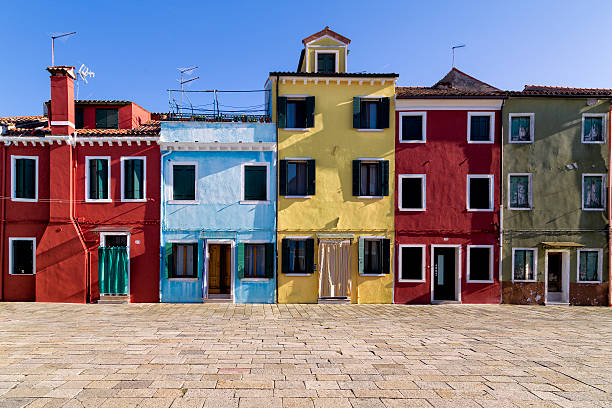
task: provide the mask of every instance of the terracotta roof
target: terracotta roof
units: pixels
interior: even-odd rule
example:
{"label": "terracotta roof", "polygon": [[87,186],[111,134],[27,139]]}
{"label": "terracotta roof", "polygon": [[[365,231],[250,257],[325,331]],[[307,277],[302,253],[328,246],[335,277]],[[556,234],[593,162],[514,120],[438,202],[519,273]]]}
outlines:
{"label": "terracotta roof", "polygon": [[269,75],[270,77],[275,76],[285,76],[308,77],[356,77],[381,78],[379,77],[388,78],[395,78],[399,77],[399,74],[393,73],[321,73],[299,72],[270,72]]}
{"label": "terracotta roof", "polygon": [[303,44],[305,45],[310,42],[317,39],[327,35],[345,44],[350,44],[351,40],[329,29],[329,26],[326,26],[324,29],[314,34],[309,36],[302,40]]}
{"label": "terracotta roof", "polygon": [[117,105],[127,105],[132,103],[131,101],[123,100],[75,100],[76,105],[77,104],[96,104]]}
{"label": "terracotta roof", "polygon": [[550,86],[530,85],[526,85],[522,91],[513,91],[508,93],[512,96],[558,96],[581,97],[595,97],[599,96],[606,97],[612,97],[612,89],[592,88],[578,88],[568,87]]}
{"label": "terracotta roof", "polygon": [[453,67],[443,78],[431,87],[396,87],[396,97],[400,99],[417,98],[499,98],[504,96],[505,92],[473,77]]}
{"label": "terracotta roof", "polygon": [[155,136],[159,134],[161,126],[159,121],[152,120],[132,129],[77,129],[78,136],[87,136],[91,137],[98,136],[102,137],[125,136]]}
{"label": "terracotta roof", "polygon": [[40,115],[35,116],[27,116],[5,117],[0,117],[0,124],[5,125],[13,125],[24,124],[32,122],[45,122],[48,120],[46,116]]}

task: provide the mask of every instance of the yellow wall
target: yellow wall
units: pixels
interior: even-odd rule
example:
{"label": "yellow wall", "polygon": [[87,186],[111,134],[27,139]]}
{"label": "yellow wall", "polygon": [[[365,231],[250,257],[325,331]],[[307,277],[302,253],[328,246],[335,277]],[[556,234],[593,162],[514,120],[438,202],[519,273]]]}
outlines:
{"label": "yellow wall", "polygon": [[[308,68],[306,72],[315,72],[315,63],[316,59],[315,50],[324,51],[338,51],[338,72],[342,73],[346,72],[345,66],[347,46],[330,38],[321,38],[306,47],[307,58],[305,58],[304,64],[308,63]],[[311,45],[320,46],[325,46],[325,48],[315,47],[310,47]]]}
{"label": "yellow wall", "polygon": [[[354,78],[349,86],[344,77],[339,86],[333,78],[327,85],[325,79],[319,79],[316,85],[311,77],[305,85],[303,79],[298,79],[295,84],[288,78],[283,85],[281,77],[278,95],[315,95],[315,127],[307,131],[291,131],[279,130],[278,160],[288,157],[308,157],[316,160],[316,194],[310,198],[295,199],[279,197],[278,231],[279,259],[282,255],[281,240],[286,236],[310,236],[315,238],[315,263],[318,264],[317,254],[318,246],[317,233],[334,233],[353,234],[351,272],[352,279],[351,298],[352,303],[391,303],[393,291],[394,185],[394,136],[395,132],[394,109],[394,80],[387,79],[383,86],[378,79],[373,86],[369,79],[361,84]],[[389,196],[378,199],[362,199],[352,196],[352,160],[365,157],[389,159]],[[366,95],[390,97],[390,127],[382,131],[358,131],[352,128],[353,97]],[[358,240],[360,236],[384,236],[391,240],[390,251],[391,273],[383,276],[358,276]],[[318,271],[311,276],[285,276],[281,271],[278,278],[278,303],[316,303],[318,298]],[[276,86],[273,82],[272,89],[276,92]],[[278,264],[282,266],[282,258]]]}

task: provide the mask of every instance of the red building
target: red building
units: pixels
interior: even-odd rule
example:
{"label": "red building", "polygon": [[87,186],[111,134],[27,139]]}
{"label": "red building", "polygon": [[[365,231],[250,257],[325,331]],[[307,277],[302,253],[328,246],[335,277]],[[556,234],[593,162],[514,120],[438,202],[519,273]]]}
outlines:
{"label": "red building", "polygon": [[433,87],[396,87],[396,213],[395,223],[396,235],[395,302],[419,304],[442,302],[479,303],[500,303],[499,269],[501,118],[503,92],[454,68]]}
{"label": "red building", "polygon": [[0,281],[0,301],[34,301],[87,303],[97,301],[101,293],[117,299],[139,302],[155,302],[159,300],[159,230],[160,154],[158,145],[159,123],[151,120],[151,114],[130,101],[74,101],[74,67],[57,66],[47,68],[51,75],[51,100],[46,104],[48,116],[0,118],[0,165],[3,171],[0,183],[3,199],[0,206],[0,263],[2,270]]}

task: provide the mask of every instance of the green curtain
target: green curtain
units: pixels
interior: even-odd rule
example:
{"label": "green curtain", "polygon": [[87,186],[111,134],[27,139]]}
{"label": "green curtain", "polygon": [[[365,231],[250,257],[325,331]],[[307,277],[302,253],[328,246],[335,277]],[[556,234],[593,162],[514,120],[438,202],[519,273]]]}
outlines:
{"label": "green curtain", "polygon": [[591,208],[595,209],[599,208],[603,208],[602,191],[603,180],[601,176],[585,176],[584,179],[583,197],[584,207],[587,208]]}
{"label": "green curtain", "polygon": [[598,272],[598,251],[580,251],[580,268],[579,272],[580,276],[580,281],[599,281]]}
{"label": "green curtain", "polygon": [[603,141],[602,124],[603,120],[599,117],[588,117],[584,119],[584,134],[583,136],[585,141],[595,142],[599,141]]}
{"label": "green curtain", "polygon": [[511,141],[529,141],[531,137],[530,132],[530,117],[513,117],[511,121]]}
{"label": "green curtain", "polygon": [[529,184],[529,176],[510,176],[510,206],[514,208],[529,208],[529,190],[528,192]]}
{"label": "green curtain", "polygon": [[98,247],[98,262],[99,288],[100,294],[127,294],[128,284],[128,268],[129,257],[127,247]]}

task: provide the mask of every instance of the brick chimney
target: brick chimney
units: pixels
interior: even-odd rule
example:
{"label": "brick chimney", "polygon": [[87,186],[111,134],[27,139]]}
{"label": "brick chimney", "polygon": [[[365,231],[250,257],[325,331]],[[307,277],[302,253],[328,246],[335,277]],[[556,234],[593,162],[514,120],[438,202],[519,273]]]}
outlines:
{"label": "brick chimney", "polygon": [[74,72],[74,67],[70,66],[53,66],[46,69],[51,75],[51,100],[49,112],[49,119],[52,135],[59,136],[72,135],[75,130],[74,86],[75,73]]}

